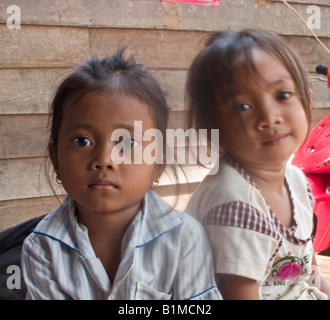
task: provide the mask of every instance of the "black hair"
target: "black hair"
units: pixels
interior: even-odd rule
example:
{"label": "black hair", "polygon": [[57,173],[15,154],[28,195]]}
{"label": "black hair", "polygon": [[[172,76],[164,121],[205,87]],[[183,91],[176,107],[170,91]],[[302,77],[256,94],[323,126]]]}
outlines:
{"label": "black hair", "polygon": [[72,98],[77,99],[91,92],[96,92],[109,91],[112,93],[120,93],[133,96],[150,106],[153,115],[155,119],[156,128],[161,131],[164,137],[166,137],[165,131],[167,127],[169,112],[169,108],[164,94],[158,83],[142,64],[137,64],[134,57],[124,58],[124,54],[126,47],[122,47],[110,57],[99,59],[95,57],[87,60],[84,64],[80,65],[61,83],[56,92],[51,105],[51,127],[50,142],[56,147],[60,128],[65,107],[65,103]]}

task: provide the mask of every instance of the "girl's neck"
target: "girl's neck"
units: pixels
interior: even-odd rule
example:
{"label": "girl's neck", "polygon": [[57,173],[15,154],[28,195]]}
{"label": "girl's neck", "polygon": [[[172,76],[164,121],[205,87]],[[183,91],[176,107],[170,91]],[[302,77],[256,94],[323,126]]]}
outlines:
{"label": "girl's neck", "polygon": [[275,190],[281,190],[284,184],[285,178],[285,164],[275,166],[251,166],[245,169],[249,174],[251,178],[257,186],[261,190],[265,188],[275,188]]}
{"label": "girl's neck", "polygon": [[80,212],[77,210],[78,221],[87,227],[90,241],[97,258],[99,258],[109,278],[110,283],[113,285],[115,278],[121,259],[121,254],[122,240],[127,229],[136,215],[136,213],[124,214],[123,212],[117,213],[102,213]]}
{"label": "girl's neck", "polygon": [[284,185],[285,177],[285,173],[287,161],[279,163],[266,164],[262,163],[253,163],[247,162],[241,159],[235,159],[239,164],[249,175],[251,179],[256,185],[260,190],[267,189],[271,189],[276,192],[277,191],[281,192]]}
{"label": "girl's neck", "polygon": [[106,233],[113,229],[123,229],[125,230],[134,218],[140,209],[142,203],[136,203],[136,205],[119,211],[105,212],[98,212],[90,210],[76,203],[76,212],[78,221],[84,225],[88,228],[89,232],[101,233],[103,231]]}

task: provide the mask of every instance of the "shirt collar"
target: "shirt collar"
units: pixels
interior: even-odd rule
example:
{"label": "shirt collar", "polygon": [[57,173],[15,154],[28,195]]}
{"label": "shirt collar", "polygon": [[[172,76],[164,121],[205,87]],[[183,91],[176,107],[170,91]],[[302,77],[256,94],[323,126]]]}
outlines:
{"label": "shirt collar", "polygon": [[[144,246],[159,237],[182,224],[181,213],[173,209],[153,191],[149,190],[145,195],[141,209],[133,220],[131,224],[126,231],[123,241],[123,253],[135,248]],[[90,249],[90,244],[88,238],[88,231],[86,227],[78,223],[75,213],[75,202],[68,196],[59,207],[47,215],[37,226],[33,233],[47,236],[62,243],[75,251],[79,252],[84,256],[91,254]]]}
{"label": "shirt collar", "polygon": [[142,208],[141,225],[143,232],[140,232],[139,239],[136,247],[140,247],[145,245],[157,238],[161,236],[165,233],[177,227],[182,224],[181,213],[175,210],[168,204],[163,200],[154,192],[150,190],[146,194],[144,199],[144,203]]}
{"label": "shirt collar", "polygon": [[250,184],[255,187],[256,186],[249,174],[233,157],[227,153],[223,156],[223,160],[237,171],[238,171],[241,176]]}
{"label": "shirt collar", "polygon": [[75,205],[71,198],[67,197],[60,206],[46,216],[37,226],[32,233],[43,235],[58,241],[69,247],[75,251],[79,252],[78,244],[77,239],[75,235],[75,224],[76,226],[75,217]]}

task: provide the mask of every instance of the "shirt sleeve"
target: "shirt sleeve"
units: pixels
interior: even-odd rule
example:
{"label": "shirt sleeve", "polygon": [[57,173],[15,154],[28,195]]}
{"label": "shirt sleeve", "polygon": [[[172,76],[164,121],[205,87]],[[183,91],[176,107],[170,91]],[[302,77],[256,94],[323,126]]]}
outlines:
{"label": "shirt sleeve", "polygon": [[51,258],[47,252],[46,248],[48,244],[39,242],[40,239],[32,234],[23,242],[22,257],[22,265],[23,275],[27,288],[27,293],[26,300],[57,300],[70,299],[58,286],[57,282],[55,280],[55,275],[53,270]]}
{"label": "shirt sleeve", "polygon": [[214,262],[215,273],[229,274],[236,275],[256,280],[261,281],[265,278],[270,261],[275,255],[279,247],[281,240],[271,220],[252,206],[244,203],[233,202],[221,205],[214,208],[206,215],[203,222],[208,235],[212,250]]}
{"label": "shirt sleeve", "polygon": [[212,255],[210,246],[205,232],[201,224],[191,217],[185,214],[183,224],[184,226],[180,243],[180,254],[177,272],[174,282],[172,299],[177,300],[221,300],[221,295],[217,288],[215,281]]}

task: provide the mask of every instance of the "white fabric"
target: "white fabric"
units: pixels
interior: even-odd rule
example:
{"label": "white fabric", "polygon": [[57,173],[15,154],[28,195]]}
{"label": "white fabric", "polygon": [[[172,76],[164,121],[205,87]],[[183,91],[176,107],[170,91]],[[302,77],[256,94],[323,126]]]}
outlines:
{"label": "white fabric", "polygon": [[[286,229],[279,221],[268,205],[260,192],[251,180],[248,174],[232,159],[225,157],[220,160],[218,174],[207,176],[197,189],[188,205],[186,211],[203,223],[211,244],[214,260],[216,274],[231,274],[254,279],[258,282],[260,299],[302,299],[327,298],[315,286],[317,282],[311,285],[309,283],[313,269],[311,264],[313,252],[312,244],[313,216],[310,192],[305,177],[299,169],[291,165],[287,166],[285,175],[290,194],[293,211],[293,225]],[[297,273],[301,273],[297,278]]]}

